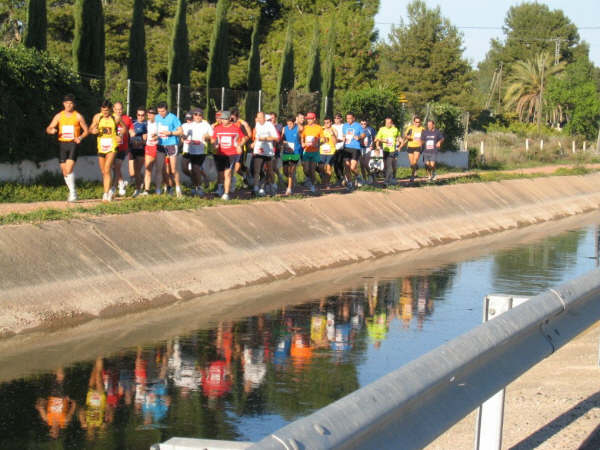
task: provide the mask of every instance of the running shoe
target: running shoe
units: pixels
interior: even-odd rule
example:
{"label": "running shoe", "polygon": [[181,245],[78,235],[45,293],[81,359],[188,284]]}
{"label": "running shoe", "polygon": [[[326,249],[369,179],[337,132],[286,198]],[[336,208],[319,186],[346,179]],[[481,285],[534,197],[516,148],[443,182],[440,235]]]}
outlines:
{"label": "running shoe", "polygon": [[133,192],[132,197],[133,198],[135,198],[140,195],[140,191],[137,189]]}
{"label": "running shoe", "polygon": [[287,188],[285,192],[285,195],[290,196],[288,195],[292,195],[292,190],[293,189]]}
{"label": "running shoe", "polygon": [[217,187],[216,193],[220,198],[224,193],[224,188],[222,184],[219,184]]}
{"label": "running shoe", "polygon": [[266,193],[264,189],[262,188],[261,187],[258,191],[258,196],[262,197],[266,195]]}
{"label": "running shoe", "polygon": [[228,194],[226,193],[224,193],[220,198],[225,201],[228,201],[230,199]]}
{"label": "running shoe", "polygon": [[108,201],[107,197],[108,199],[107,193],[103,193],[102,202],[108,202]]}
{"label": "running shoe", "polygon": [[150,195],[149,191],[145,190],[143,192],[138,195],[144,197],[145,197]]}
{"label": "running shoe", "polygon": [[179,187],[178,185],[175,189],[175,193],[177,198],[182,198],[183,196],[181,189],[180,185]]}
{"label": "running shoe", "polygon": [[70,202],[74,202],[78,200],[78,198],[76,192],[73,192],[69,193],[67,201]]}
{"label": "running shoe", "polygon": [[119,196],[125,196],[126,194],[126,185],[124,181],[120,181],[118,184],[118,192]]}
{"label": "running shoe", "polygon": [[315,192],[316,194],[316,189],[314,185],[313,186],[312,182],[309,188],[310,192],[314,194]]}
{"label": "running shoe", "polygon": [[363,186],[365,184],[364,179],[360,176],[356,178],[356,186],[359,187]]}
{"label": "running shoe", "polygon": [[110,194],[111,198],[114,196],[116,191],[114,186],[110,188],[108,194]]}
{"label": "running shoe", "polygon": [[412,174],[410,178],[410,183],[414,183],[414,180],[415,178]]}
{"label": "running shoe", "polygon": [[107,201],[110,202],[113,200],[114,193],[114,189],[111,189],[107,194]]}
{"label": "running shoe", "polygon": [[352,191],[353,189],[353,183],[349,181],[346,184],[346,188],[348,191]]}

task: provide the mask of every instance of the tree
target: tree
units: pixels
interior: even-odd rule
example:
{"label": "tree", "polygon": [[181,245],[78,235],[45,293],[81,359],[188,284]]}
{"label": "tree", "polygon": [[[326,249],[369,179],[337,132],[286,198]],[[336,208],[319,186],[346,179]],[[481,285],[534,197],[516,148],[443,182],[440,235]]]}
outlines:
{"label": "tree", "polygon": [[[315,17],[312,41],[311,43],[309,57],[309,63],[307,67],[307,71],[306,92],[313,94],[319,92],[322,86],[322,79],[320,55],[320,51],[319,26],[318,17]],[[321,110],[320,103],[320,98],[317,98],[316,106],[317,104],[316,110],[317,114]]]}
{"label": "tree", "polygon": [[[211,89],[225,87],[229,87],[229,57],[227,11],[229,8],[229,0],[218,0],[216,11],[216,15],[210,47],[210,51],[207,72],[207,108],[208,114],[212,116],[212,112],[217,109],[211,105]],[[218,107],[221,105],[214,105]]]}
{"label": "tree", "polygon": [[341,103],[343,114],[351,112],[359,119],[367,119],[372,127],[376,129],[384,124],[385,118],[389,116],[393,119],[398,128],[401,128],[404,122],[404,112],[398,98],[390,88],[367,88],[366,89],[346,91]]}
{"label": "tree", "polygon": [[506,91],[504,98],[506,108],[515,108],[520,120],[528,122],[537,116],[538,126],[541,126],[543,107],[547,101],[544,97],[544,86],[547,86],[549,78],[563,70],[565,65],[564,62],[554,66],[551,56],[546,52],[542,52],[536,56],[534,60],[520,61],[516,62],[513,66],[513,73],[509,80],[509,85]]}
{"label": "tree", "polygon": [[321,91],[323,98],[321,112],[321,117],[323,118],[328,115],[331,116],[333,113],[333,105],[335,86],[335,64],[336,42],[336,31],[335,24],[332,23],[327,35],[327,47],[325,59],[325,67]]}
{"label": "tree", "polygon": [[276,110],[278,115],[282,115],[283,107],[287,102],[287,93],[293,89],[295,85],[294,62],[294,51],[292,37],[292,23],[290,19],[288,23],[286,37],[279,70],[277,82],[277,88],[276,93],[277,97],[276,102]]}
{"label": "tree", "polygon": [[29,0],[28,4],[27,23],[24,42],[26,47],[31,48],[35,48],[41,51],[46,50],[47,42],[47,23],[46,0]]}
{"label": "tree", "polygon": [[470,93],[471,67],[463,57],[462,38],[457,28],[441,15],[440,8],[428,9],[424,1],[415,0],[408,4],[408,22],[392,28],[390,35],[390,43],[381,45],[381,63],[379,71],[379,78],[384,84],[393,88],[397,94],[402,93],[406,94],[409,104],[419,110],[425,103],[441,101],[461,106],[468,104]]}
{"label": "tree", "polygon": [[144,13],[144,4],[143,0],[134,0],[132,23],[129,38],[129,54],[127,66],[127,77],[131,80],[130,101],[134,108],[146,104],[147,90],[147,56],[145,46]]}
{"label": "tree", "polygon": [[75,29],[73,43],[73,62],[74,70],[85,80],[87,80],[90,85],[92,80],[99,80],[98,86],[101,94],[104,89],[105,63],[105,43],[104,20],[102,5],[100,0],[76,0],[74,13],[75,21]]}
{"label": "tree", "polygon": [[[175,24],[173,32],[171,45],[168,57],[168,65],[169,67],[167,81],[167,85],[169,109],[174,111],[177,105],[178,84],[182,84],[185,89],[189,89],[190,81],[190,65],[189,46],[186,15],[186,8],[187,4],[186,0],[178,0],[177,7],[177,12],[175,18]],[[183,95],[180,99],[180,106],[185,110],[189,109],[190,104],[189,95]]]}
{"label": "tree", "polygon": [[260,14],[255,21],[251,38],[251,48],[248,60],[248,65],[247,86],[248,92],[246,96],[245,109],[246,118],[253,126],[254,122],[254,119],[259,108],[258,101],[258,91],[260,91],[262,87],[261,80],[261,63],[259,45],[261,26],[261,18]]}

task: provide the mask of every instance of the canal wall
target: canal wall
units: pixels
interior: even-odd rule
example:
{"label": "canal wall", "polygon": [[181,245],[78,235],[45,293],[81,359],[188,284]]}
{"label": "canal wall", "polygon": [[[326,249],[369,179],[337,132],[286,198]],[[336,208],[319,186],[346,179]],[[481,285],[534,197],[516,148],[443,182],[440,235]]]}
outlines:
{"label": "canal wall", "polygon": [[277,201],[258,201],[237,205],[226,205],[191,211],[176,211],[96,217],[66,221],[0,227],[0,296],[3,307],[0,311],[0,330],[4,335],[98,317],[113,316],[151,306],[167,304],[225,290],[316,274],[325,269],[464,240],[597,210],[600,205],[600,173],[586,176],[557,177],[404,189],[397,191],[367,192]]}

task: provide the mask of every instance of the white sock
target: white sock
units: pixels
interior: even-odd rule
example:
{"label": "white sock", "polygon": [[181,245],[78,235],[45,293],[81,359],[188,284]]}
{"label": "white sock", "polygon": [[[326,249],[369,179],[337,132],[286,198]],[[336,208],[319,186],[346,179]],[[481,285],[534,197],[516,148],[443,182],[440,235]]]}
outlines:
{"label": "white sock", "polygon": [[74,173],[71,173],[66,176],[64,176],[64,179],[67,186],[71,194],[75,192],[75,182]]}

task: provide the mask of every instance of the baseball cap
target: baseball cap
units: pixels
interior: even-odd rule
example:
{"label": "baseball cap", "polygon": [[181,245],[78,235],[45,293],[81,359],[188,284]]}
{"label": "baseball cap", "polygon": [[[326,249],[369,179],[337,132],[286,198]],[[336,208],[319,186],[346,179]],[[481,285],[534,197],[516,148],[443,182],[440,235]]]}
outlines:
{"label": "baseball cap", "polygon": [[192,113],[190,112],[192,111],[188,112],[185,115],[185,119],[192,119],[193,117]]}
{"label": "baseball cap", "polygon": [[310,112],[306,114],[306,119],[314,119],[312,120],[316,119],[316,114],[314,112]]}
{"label": "baseball cap", "polygon": [[226,110],[221,112],[220,118],[223,119],[227,120],[231,118],[231,114],[230,111]]}
{"label": "baseball cap", "polygon": [[266,114],[265,116],[265,120],[270,121],[272,118],[271,114]]}
{"label": "baseball cap", "polygon": [[200,108],[194,108],[189,112],[193,115],[194,114],[198,114],[203,115],[203,110]]}

